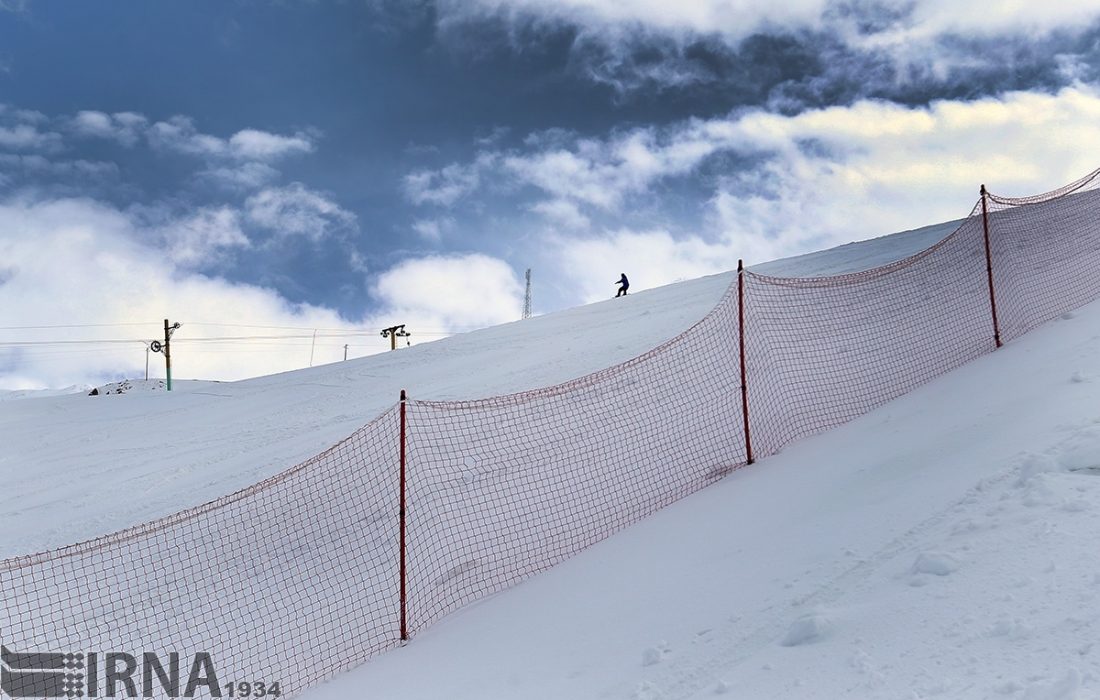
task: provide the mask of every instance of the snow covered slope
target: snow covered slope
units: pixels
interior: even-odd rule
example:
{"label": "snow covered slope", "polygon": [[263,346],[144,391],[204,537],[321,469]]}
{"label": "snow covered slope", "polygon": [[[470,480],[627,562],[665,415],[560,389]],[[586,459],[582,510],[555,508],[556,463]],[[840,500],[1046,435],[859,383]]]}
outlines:
{"label": "snow covered slope", "polygon": [[0,476],[6,487],[0,494],[0,558],[78,542],[199,504],[249,485],[321,452],[395,404],[403,387],[415,398],[473,398],[558,383],[630,358],[681,332],[713,307],[733,277],[720,275],[357,360],[235,383],[177,384],[182,391],[89,397],[84,395],[0,402]]}
{"label": "snow covered slope", "polygon": [[[1092,642],[1100,628],[1100,567],[1089,539],[1100,515],[1100,418],[1096,377],[1100,379],[1100,307],[1094,304],[828,434],[805,440],[679,503],[512,590],[469,607],[356,671],[307,693],[307,697],[546,698],[809,697],[1088,697],[1096,692],[1100,670]],[[733,277],[728,273],[366,359],[232,384],[191,385],[181,392],[39,398],[0,403],[0,539],[0,556],[29,552],[80,540],[163,515],[242,487],[313,455],[391,405],[402,387],[418,398],[470,398],[555,383],[628,359],[678,333],[711,309]],[[919,250],[954,227],[943,225],[757,267],[771,274],[830,274],[875,266]]]}
{"label": "snow covered slope", "polygon": [[[395,403],[402,388],[419,399],[465,399],[513,392],[562,382],[635,357],[681,332],[711,310],[735,276],[726,273],[466,334],[366,358],[233,383],[179,383],[172,394],[145,392],[93,397],[84,394],[0,402],[0,478],[6,487],[0,495],[0,558],[58,547],[102,535],[200,504],[249,485],[300,462],[336,443]],[[955,227],[947,223],[755,268],[774,274],[828,274],[872,267],[922,249]]]}
{"label": "snow covered slope", "polygon": [[599,698],[646,700],[684,698],[970,698],[1065,699],[1100,697],[1100,561],[1095,540],[1100,510],[1100,303],[1094,303],[845,425],[800,442],[689,497],[519,586],[458,612],[398,649],[305,694],[311,700],[359,697],[460,700]]}

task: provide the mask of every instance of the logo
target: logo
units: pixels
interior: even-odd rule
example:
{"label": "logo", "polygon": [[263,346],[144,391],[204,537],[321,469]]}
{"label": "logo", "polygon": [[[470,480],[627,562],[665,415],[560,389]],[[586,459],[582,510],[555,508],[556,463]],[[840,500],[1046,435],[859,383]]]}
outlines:
{"label": "logo", "polygon": [[202,652],[194,653],[188,666],[176,651],[166,656],[147,651],[138,656],[123,652],[18,652],[0,645],[0,695],[10,698],[92,698],[145,697],[190,698],[203,689],[211,697],[225,697],[278,698],[281,693],[279,681],[233,681],[221,684],[210,653]]}
{"label": "logo", "polygon": [[84,655],[80,653],[45,652],[19,653],[10,650],[5,646],[0,646],[0,689],[11,698],[45,698],[82,697],[84,693]]}

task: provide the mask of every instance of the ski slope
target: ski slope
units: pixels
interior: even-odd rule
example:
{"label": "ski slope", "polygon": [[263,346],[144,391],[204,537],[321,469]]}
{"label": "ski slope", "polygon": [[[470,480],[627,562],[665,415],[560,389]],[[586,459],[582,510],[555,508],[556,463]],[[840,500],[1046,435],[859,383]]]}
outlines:
{"label": "ski slope", "polygon": [[[832,432],[803,441],[669,508],[521,586],[470,607],[417,636],[411,644],[308,693],[305,697],[541,698],[806,697],[1088,697],[1097,689],[1097,660],[1091,645],[1097,631],[1100,570],[1087,534],[1095,528],[1100,484],[1089,471],[1100,464],[1100,415],[1096,410],[1100,311],[1095,304]],[[0,402],[0,475],[7,487],[0,496],[0,556],[10,556],[67,544],[171,513],[253,483],[322,450],[393,404],[401,387],[417,398],[458,399],[510,392],[563,381],[638,355],[681,331],[710,310],[733,278],[727,273],[360,360],[236,383],[181,382],[179,392],[90,397],[75,395]],[[833,274],[872,267],[922,249],[955,228],[946,224],[756,267],[763,273],[791,275]]]}
{"label": "ski slope", "polygon": [[[46,550],[93,538],[173,513],[249,486],[327,449],[394,404],[403,388],[417,399],[467,399],[521,391],[559,383],[628,360],[679,334],[713,308],[735,276],[726,273],[686,282],[369,357],[239,382],[176,381],[173,392],[133,391],[121,396],[68,394],[0,401],[0,477],[5,485],[0,501],[0,558]],[[755,267],[780,274],[822,274],[872,267],[921,249],[955,228],[946,224]]]}
{"label": "ski slope", "polygon": [[1100,307],[1096,302],[844,426],[799,443],[679,502],[524,584],[459,612],[414,639],[410,644],[305,694],[312,700],[358,697],[447,698],[623,698],[646,700],[681,698],[1012,698],[1062,700],[1100,696],[1100,562],[1094,537],[1100,518]]}

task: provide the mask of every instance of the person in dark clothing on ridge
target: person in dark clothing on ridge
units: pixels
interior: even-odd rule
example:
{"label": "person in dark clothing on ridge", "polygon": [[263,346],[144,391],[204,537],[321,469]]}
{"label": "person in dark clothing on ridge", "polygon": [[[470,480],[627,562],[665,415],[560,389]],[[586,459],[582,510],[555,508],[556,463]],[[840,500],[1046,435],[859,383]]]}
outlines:
{"label": "person in dark clothing on ridge", "polygon": [[621,285],[616,296],[617,297],[626,295],[629,287],[629,282],[625,273],[622,273],[620,279],[617,284]]}

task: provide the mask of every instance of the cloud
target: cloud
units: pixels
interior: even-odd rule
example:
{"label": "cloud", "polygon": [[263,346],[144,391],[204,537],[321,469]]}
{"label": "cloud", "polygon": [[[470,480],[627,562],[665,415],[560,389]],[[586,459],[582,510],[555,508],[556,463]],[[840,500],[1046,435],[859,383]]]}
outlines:
{"label": "cloud", "polygon": [[750,264],[967,216],[984,181],[993,191],[1011,196],[1047,191],[1100,167],[1095,155],[1100,152],[1100,88],[1078,85],[1052,94],[1022,91],[974,100],[937,100],[926,106],[906,106],[874,99],[787,115],[760,109],[741,110],[719,118],[685,120],[665,126],[614,131],[603,138],[538,134],[519,149],[483,154],[461,168],[492,161],[504,167],[477,169],[481,188],[494,188],[519,180],[525,185],[509,203],[517,212],[534,211],[547,220],[533,222],[518,214],[509,227],[549,249],[540,263],[556,266],[563,288],[579,289],[587,301],[606,296],[604,277],[627,271],[636,290],[734,267],[740,257]]}
{"label": "cloud", "polygon": [[[6,326],[43,326],[61,324],[145,324],[97,328],[0,331],[0,387],[40,388],[87,384],[144,376],[145,342],[159,336],[162,318],[183,322],[174,339],[173,366],[176,377],[231,380],[308,366],[311,355],[311,329],[350,329],[345,335],[322,333],[316,344],[315,363],[341,360],[345,342],[356,348],[352,356],[386,349],[377,329],[395,321],[408,323],[411,330],[462,329],[519,318],[523,292],[507,264],[484,255],[450,256],[407,260],[373,278],[376,300],[361,319],[349,319],[324,306],[292,303],[273,289],[231,281],[193,269],[199,262],[246,245],[237,212],[224,208],[205,208],[178,220],[144,224],[145,217],[85,198],[38,200],[25,197],[0,202],[0,300]],[[199,337],[257,335],[254,326],[306,329],[295,338],[224,342],[198,342]],[[56,340],[130,340],[99,345],[11,345]],[[266,330],[263,335],[288,336],[296,332]],[[437,337],[414,335],[414,343]],[[164,371],[153,363],[153,377]]]}
{"label": "cloud", "polygon": [[20,151],[57,151],[61,145],[61,138],[59,134],[52,132],[41,132],[35,124],[20,123],[9,126],[0,125],[0,149]]}
{"label": "cloud", "polygon": [[148,125],[147,119],[143,115],[131,112],[124,112],[109,114],[99,111],[85,110],[79,112],[71,121],[71,129],[80,136],[96,137],[115,140],[127,147],[132,147],[138,142]]}
{"label": "cloud", "polygon": [[791,108],[801,108],[803,102],[830,96],[833,102],[861,97],[906,95],[906,99],[927,99],[930,84],[947,89],[938,95],[973,94],[991,84],[1010,90],[1050,84],[1059,74],[1060,57],[1093,47],[1100,8],[1097,0],[1069,0],[1048,8],[1007,0],[977,5],[938,0],[892,3],[881,0],[793,0],[785,3],[762,0],[688,0],[673,3],[648,0],[439,0],[438,22],[443,34],[461,43],[466,24],[502,25],[503,42],[520,51],[561,29],[572,36],[571,65],[582,75],[626,93],[722,85],[724,98],[748,105],[779,97]]}
{"label": "cloud", "polygon": [[207,156],[228,156],[228,143],[223,139],[198,132],[191,119],[183,116],[176,116],[167,120],[154,123],[148,131],[148,137],[152,146],[190,155]]}
{"label": "cloud", "polygon": [[1028,33],[1078,29],[1100,17],[1100,5],[1094,0],[1068,0],[1040,9],[1030,4],[1003,0],[977,5],[960,4],[951,0],[916,0],[901,4],[862,0],[791,0],[782,3],[769,0],[683,0],[674,3],[645,0],[439,0],[442,22],[491,17],[507,17],[513,22],[566,22],[591,30],[613,33],[636,29],[680,35],[716,34],[734,42],[762,32],[785,32],[814,31],[828,28],[855,36],[881,37],[880,41],[900,43],[949,33],[963,35],[997,35],[1005,32]]}
{"label": "cloud", "polygon": [[288,186],[267,188],[249,197],[245,203],[246,216],[251,223],[274,232],[278,240],[298,235],[316,243],[327,237],[332,231],[355,225],[356,216],[341,207],[326,196],[307,188],[299,182]]}
{"label": "cloud", "polygon": [[[80,148],[79,140],[99,139],[114,142],[128,149],[144,143],[161,152],[186,155],[201,159],[205,166],[195,174],[198,179],[230,191],[255,191],[276,181],[281,174],[272,164],[293,155],[313,152],[318,134],[315,130],[300,131],[293,134],[278,134],[252,128],[242,129],[225,138],[201,132],[191,118],[183,116],[152,122],[144,115],[130,110],[111,113],[95,110],[82,110],[71,116],[49,117],[39,112],[15,109],[0,103],[0,150],[49,154]],[[39,176],[46,174],[48,169],[28,162],[23,163],[23,172],[35,171]],[[67,167],[71,172],[74,164],[89,165],[89,161],[69,160]],[[16,178],[7,173],[6,183],[17,182]],[[52,124],[62,133],[49,130]],[[63,143],[62,132],[69,142]]]}
{"label": "cloud", "polygon": [[254,162],[250,162],[229,166],[212,167],[201,171],[197,175],[201,178],[206,179],[220,186],[233,190],[250,190],[257,189],[278,179],[280,172],[266,163]]}
{"label": "cloud", "polygon": [[[397,322],[414,319],[420,324],[435,328],[462,329],[456,323],[465,324],[466,328],[498,324],[519,319],[522,313],[524,288],[511,268],[501,260],[480,254],[467,254],[413,259],[397,265],[380,276],[371,291],[390,310],[388,317]],[[409,327],[415,334],[415,326],[410,323]]]}
{"label": "cloud", "polygon": [[417,220],[412,224],[412,228],[423,240],[436,244],[442,242],[445,232],[452,231],[455,227],[455,221],[448,217],[441,217],[441,218]]}
{"label": "cloud", "polygon": [[581,213],[577,205],[566,199],[556,199],[537,202],[530,206],[531,210],[541,215],[554,225],[567,229],[581,229],[589,227],[591,223],[590,219]]}
{"label": "cloud", "polygon": [[480,181],[479,171],[492,163],[483,158],[468,166],[452,164],[437,170],[422,170],[406,175],[404,179],[405,194],[412,203],[417,205],[430,204],[447,207],[452,205],[478,188]]}
{"label": "cloud", "polygon": [[234,249],[248,249],[252,244],[241,228],[240,213],[229,207],[203,207],[187,218],[171,222],[157,231],[164,240],[171,261],[180,267],[189,268],[209,267],[220,262],[226,253]]}
{"label": "cloud", "polygon": [[[0,255],[11,272],[0,287],[0,304],[6,309],[5,324],[14,326],[68,323],[116,323],[151,322],[143,335],[156,337],[156,321],[166,317],[183,320],[214,320],[227,323],[263,323],[328,327],[346,324],[335,312],[306,305],[291,305],[272,291],[188,272],[145,242],[152,239],[128,215],[114,208],[83,198],[38,202],[17,200],[0,204]],[[141,330],[123,327],[82,334],[80,338],[134,338],[134,343],[60,348],[54,346],[0,347],[0,384],[10,385],[15,379],[41,386],[62,386],[80,382],[95,383],[122,376],[136,376],[145,369]],[[180,377],[234,378],[286,368],[286,358],[270,357],[263,353],[231,355],[181,349],[176,361]],[[0,335],[0,342],[46,340],[57,336],[58,332],[9,332]],[[194,336],[203,333],[196,329],[180,334]],[[66,333],[65,339],[73,339],[76,333]]]}
{"label": "cloud", "polygon": [[[656,179],[690,172],[702,158],[713,152],[713,144],[690,139],[665,139],[653,128],[638,128],[603,141],[582,138],[569,147],[522,155],[510,155],[504,159],[504,165],[514,177],[545,192],[557,201],[570,200],[613,211],[619,209],[627,196],[645,191]],[[556,212],[563,213],[559,205]]]}
{"label": "cloud", "polygon": [[118,166],[111,162],[79,160],[52,160],[37,154],[0,154],[0,164],[8,171],[20,171],[24,176],[45,177],[56,180],[73,178],[88,179],[100,179],[117,177],[119,171]]}
{"label": "cloud", "polygon": [[561,265],[570,272],[574,287],[586,304],[613,296],[619,273],[625,272],[630,279],[632,291],[638,291],[682,280],[725,271],[736,265],[736,248],[729,241],[709,242],[695,236],[676,238],[667,230],[622,230],[606,232],[599,237],[559,239]]}
{"label": "cloud", "polygon": [[308,153],[314,151],[314,145],[311,139],[302,133],[292,136],[283,136],[254,129],[245,129],[234,134],[228,141],[228,148],[236,158],[254,160],[269,161],[294,153]]}
{"label": "cloud", "polygon": [[290,137],[253,129],[245,129],[237,132],[227,139],[203,133],[196,128],[192,119],[182,116],[176,116],[167,120],[154,123],[147,131],[148,138],[155,147],[184,154],[212,158],[221,158],[242,161],[262,161],[269,162],[297,153],[313,152],[314,147],[313,137],[305,132],[299,132]]}

